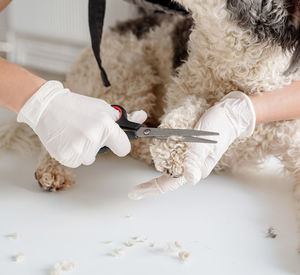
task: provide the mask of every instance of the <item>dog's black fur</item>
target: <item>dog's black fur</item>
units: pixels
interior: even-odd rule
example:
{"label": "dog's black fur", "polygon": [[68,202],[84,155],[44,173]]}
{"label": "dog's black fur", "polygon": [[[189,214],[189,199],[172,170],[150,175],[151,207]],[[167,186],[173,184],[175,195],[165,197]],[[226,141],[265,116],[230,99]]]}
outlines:
{"label": "dog's black fur", "polygon": [[300,0],[227,0],[227,8],[232,17],[233,20],[237,21],[241,27],[252,32],[256,37],[258,42],[265,41],[269,42],[272,44],[280,45],[284,51],[293,51],[292,59],[289,67],[285,73],[287,75],[296,72],[300,65]]}
{"label": "dog's black fur", "polygon": [[129,20],[125,22],[119,23],[114,27],[111,28],[112,31],[115,31],[122,35],[129,33],[131,33],[135,35],[138,39],[142,39],[153,29],[160,26],[163,21],[167,17],[159,14],[154,14],[152,15],[146,15],[142,17],[140,17],[136,19]]}
{"label": "dog's black fur", "polygon": [[[172,15],[156,13],[153,14],[145,15],[136,19],[129,20],[118,24],[110,30],[117,32],[121,35],[124,35],[128,33],[131,33],[136,36],[137,39],[142,39],[146,38],[148,33],[156,28],[160,26],[163,21],[170,21]],[[173,62],[173,68],[175,69],[182,65],[186,61],[188,57],[188,53],[187,48],[189,38],[194,24],[193,20],[190,16],[186,16],[179,20],[175,26],[173,31],[171,34],[173,47],[174,51]]]}
{"label": "dog's black fur", "polygon": [[[232,18],[241,27],[246,30],[250,30],[256,39],[258,43],[263,41],[275,45],[280,45],[285,52],[289,51],[293,53],[289,68],[284,72],[287,75],[294,73],[299,69],[300,65],[300,0],[226,0],[226,7]],[[174,68],[180,66],[183,60],[187,58],[186,46],[192,25],[191,21],[187,16],[187,19],[182,21],[184,27],[177,26],[173,38],[173,43],[175,46],[175,52],[180,53],[174,56]],[[137,29],[135,34],[140,38],[152,28],[161,24],[161,18],[154,16],[150,16],[145,22],[137,22],[133,21],[127,26],[118,27],[118,31],[126,31],[129,29],[134,32],[131,27],[134,23]],[[182,7],[170,0],[159,1],[153,0],[127,0],[125,1],[136,3],[134,2],[151,3],[175,11],[183,11]],[[178,49],[182,46],[182,50]],[[182,42],[177,42],[182,40]]]}

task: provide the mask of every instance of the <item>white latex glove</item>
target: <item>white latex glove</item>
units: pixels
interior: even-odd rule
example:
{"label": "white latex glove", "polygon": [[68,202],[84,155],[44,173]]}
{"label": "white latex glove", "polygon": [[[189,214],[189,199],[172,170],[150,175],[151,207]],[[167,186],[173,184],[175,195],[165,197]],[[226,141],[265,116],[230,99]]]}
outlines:
{"label": "white latex glove", "polygon": [[[77,94],[65,89],[61,83],[57,81],[49,81],[42,86],[25,104],[20,111],[17,118],[18,122],[23,122],[28,124],[36,133],[51,156],[64,165],[72,168],[76,168],[82,164],[89,165],[93,163],[98,152],[101,147],[106,146],[110,148],[115,154],[121,157],[126,155],[130,152],[131,146],[126,134],[115,122],[119,117],[119,112],[102,100]],[[148,117],[144,111],[140,111],[130,114],[128,118],[138,123],[142,123]]]}
{"label": "white latex glove", "polygon": [[209,175],[222,156],[233,142],[238,138],[249,137],[254,131],[256,123],[256,117],[254,108],[250,99],[246,94],[239,92],[231,92],[211,108],[207,110],[196,125],[195,129],[199,130],[212,131],[217,132],[220,134],[217,138],[218,143],[214,144],[196,143],[190,143],[189,148],[184,163],[184,175],[178,178],[175,178],[165,175],[134,187],[129,194],[129,198],[136,200],[176,190],[186,183],[195,184]]}

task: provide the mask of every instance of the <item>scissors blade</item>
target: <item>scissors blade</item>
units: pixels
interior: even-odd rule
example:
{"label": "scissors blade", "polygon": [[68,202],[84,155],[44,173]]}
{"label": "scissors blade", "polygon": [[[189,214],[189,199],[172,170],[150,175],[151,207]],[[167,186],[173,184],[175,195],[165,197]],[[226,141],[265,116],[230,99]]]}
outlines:
{"label": "scissors blade", "polygon": [[142,127],[137,130],[136,134],[138,137],[142,137],[146,138],[147,137],[152,138],[167,137],[165,138],[174,137],[183,137],[204,136],[216,136],[220,133],[197,130],[181,129],[158,128],[152,128]]}
{"label": "scissors blade", "polygon": [[190,142],[201,143],[216,144],[217,142],[218,141],[212,140],[201,138],[195,137],[191,137],[173,136],[155,136],[151,138],[165,140],[169,140],[179,142]]}

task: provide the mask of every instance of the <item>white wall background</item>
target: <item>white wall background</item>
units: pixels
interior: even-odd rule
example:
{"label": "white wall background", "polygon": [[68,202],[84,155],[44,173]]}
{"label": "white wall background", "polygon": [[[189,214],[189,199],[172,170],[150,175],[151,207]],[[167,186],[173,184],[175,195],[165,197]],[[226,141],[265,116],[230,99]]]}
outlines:
{"label": "white wall background", "polygon": [[[67,72],[70,65],[78,55],[82,48],[90,43],[88,23],[88,0],[14,0],[5,13],[1,13],[0,18],[0,41],[6,38],[13,46],[13,50],[8,57],[10,61],[21,65],[55,73],[63,74]],[[125,19],[134,16],[135,10],[133,6],[128,4],[121,0],[108,0],[105,25],[106,27],[115,24],[116,21]]]}
{"label": "white wall background", "polygon": [[[89,42],[88,17],[88,0],[14,0],[10,8],[10,26],[13,31],[24,34],[38,36],[47,39],[59,39],[59,40],[84,44]],[[121,20],[132,16],[133,11],[133,7],[121,0],[109,0],[107,3],[107,8],[106,25],[113,25],[117,19]]]}

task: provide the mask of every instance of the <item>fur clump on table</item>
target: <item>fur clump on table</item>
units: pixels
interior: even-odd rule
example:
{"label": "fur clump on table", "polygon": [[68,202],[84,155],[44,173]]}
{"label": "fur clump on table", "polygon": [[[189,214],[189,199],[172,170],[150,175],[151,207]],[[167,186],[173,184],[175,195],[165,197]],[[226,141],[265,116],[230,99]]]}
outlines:
{"label": "fur clump on table", "polygon": [[138,245],[145,245],[151,249],[155,249],[158,253],[163,253],[165,256],[165,253],[173,258],[175,256],[181,263],[185,263],[190,260],[191,253],[184,250],[183,251],[183,247],[178,241],[172,242],[168,242],[164,244],[159,245],[155,242],[146,237],[142,236],[134,236],[130,240],[123,243],[123,246],[116,249],[114,249],[107,255],[119,258],[125,255],[127,251],[127,248],[131,248]]}
{"label": "fur clump on table", "polygon": [[13,261],[18,262],[23,262],[25,257],[25,254],[24,253],[20,253],[12,257]]}
{"label": "fur clump on table", "polygon": [[61,275],[65,272],[72,272],[75,268],[75,264],[68,260],[63,260],[55,264],[52,271],[51,270],[50,275]]}

